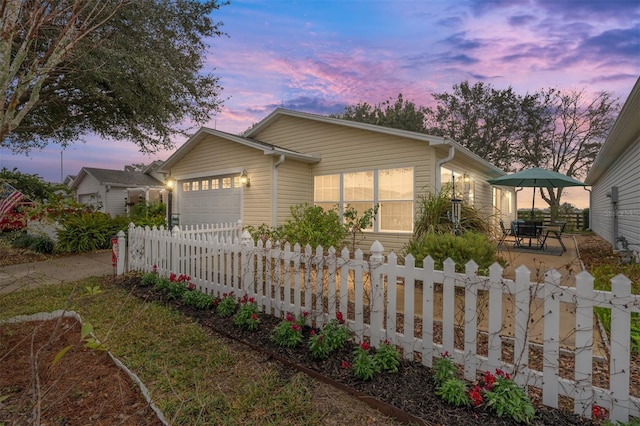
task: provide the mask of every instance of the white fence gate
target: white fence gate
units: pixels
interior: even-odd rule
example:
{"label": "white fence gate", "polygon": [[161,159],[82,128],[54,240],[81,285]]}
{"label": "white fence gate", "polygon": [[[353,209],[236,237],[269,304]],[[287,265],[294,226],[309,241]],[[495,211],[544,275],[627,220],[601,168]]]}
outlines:
{"label": "white fence gate", "polygon": [[[239,239],[239,225],[230,225],[208,233],[169,232],[163,229],[129,228],[128,255],[129,269],[148,272],[155,268],[161,275],[186,274],[200,291],[217,296],[233,292],[239,297],[245,294],[256,299],[261,311],[278,316],[286,312],[297,314],[308,312],[309,325],[321,327],[340,310],[359,343],[366,337],[374,347],[386,339],[400,347],[406,359],[418,357],[425,366],[431,367],[434,358],[448,352],[457,364],[464,365],[464,378],[474,381],[478,372],[500,368],[510,373],[519,385],[541,389],[544,405],[557,408],[560,396],[573,398],[575,413],[589,417],[595,404],[609,410],[611,420],[627,422],[630,416],[640,418],[640,399],[630,395],[630,331],[631,313],[640,311],[640,296],[631,294],[631,281],[622,275],[612,278],[612,292],[593,290],[594,279],[587,271],[577,274],[575,287],[559,286],[560,274],[554,270],[546,272],[544,283],[531,282],[531,271],[523,265],[517,268],[515,280],[502,278],[503,268],[497,263],[490,267],[489,277],[478,276],[476,262],[470,261],[465,266],[465,273],[456,273],[454,262],[448,259],[442,271],[435,270],[433,260],[426,257],[423,267],[416,267],[412,255],[407,256],[402,266],[393,252],[384,257],[381,243],[373,242],[368,260],[359,249],[352,255],[346,248],[339,254],[334,249],[290,247],[288,243],[283,248],[259,241],[257,246],[246,231]],[[611,328],[608,389],[594,386],[594,306],[611,310]],[[575,315],[572,377],[561,377],[561,324],[561,304],[571,306]],[[531,340],[532,306],[541,306],[541,343],[535,346]],[[530,363],[530,353],[534,345],[541,353],[542,364],[535,369]],[[506,360],[503,349],[508,346],[513,355]]]}

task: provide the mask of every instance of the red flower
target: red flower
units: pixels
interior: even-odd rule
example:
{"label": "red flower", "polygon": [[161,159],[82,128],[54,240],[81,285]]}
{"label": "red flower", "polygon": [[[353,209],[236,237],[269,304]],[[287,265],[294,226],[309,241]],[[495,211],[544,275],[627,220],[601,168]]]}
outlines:
{"label": "red flower", "polygon": [[607,414],[605,409],[597,405],[594,405],[592,409],[592,417],[596,419],[602,419],[607,417]]}
{"label": "red flower", "polygon": [[483,376],[484,388],[490,391],[495,381],[495,376],[488,371],[486,371]]}
{"label": "red flower", "polygon": [[303,313],[303,317],[306,318],[308,317],[309,313],[308,311],[304,311]]}
{"label": "red flower", "polygon": [[253,313],[251,317],[251,320],[256,321],[258,320],[257,314],[255,313]]}
{"label": "red flower", "polygon": [[252,304],[255,303],[255,298],[252,297],[248,299],[248,302]]}
{"label": "red flower", "polygon": [[294,323],[291,325],[291,329],[294,331],[298,332],[302,330],[302,327]]}
{"label": "red flower", "polygon": [[339,324],[344,324],[344,320],[342,312],[337,312],[336,314],[336,318]]}
{"label": "red flower", "polygon": [[174,282],[176,280],[177,276],[176,274],[172,272],[169,277],[169,281],[172,282]]}
{"label": "red flower", "polygon": [[481,392],[481,388],[477,385],[476,385],[468,391],[468,395],[472,405],[476,407],[482,404],[483,400]]}
{"label": "red flower", "polygon": [[295,322],[295,316],[292,314],[288,312],[286,314],[286,321],[289,322]]}
{"label": "red flower", "polygon": [[196,284],[190,283],[188,285],[189,290],[195,290],[196,286],[194,285]]}
{"label": "red flower", "polygon": [[315,330],[311,330],[310,333],[311,336],[315,336],[316,332],[315,334]]}
{"label": "red flower", "polygon": [[362,342],[360,346],[363,350],[368,351],[370,349],[370,345],[365,341],[366,342]]}
{"label": "red flower", "polygon": [[341,364],[341,367],[344,369],[351,369],[352,366],[351,365],[347,360],[343,360]]}
{"label": "red flower", "polygon": [[448,351],[445,351],[443,355],[443,358],[449,358],[449,354]]}

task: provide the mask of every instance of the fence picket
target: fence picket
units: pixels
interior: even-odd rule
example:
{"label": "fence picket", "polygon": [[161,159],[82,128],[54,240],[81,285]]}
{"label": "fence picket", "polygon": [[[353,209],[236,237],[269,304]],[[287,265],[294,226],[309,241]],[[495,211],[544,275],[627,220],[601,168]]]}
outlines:
{"label": "fence picket", "polygon": [[422,273],[423,287],[422,312],[423,313],[422,330],[422,364],[428,367],[432,366],[434,351],[434,335],[433,331],[434,321],[434,261],[431,256],[427,256],[423,261],[423,275]]}
{"label": "fence picket", "polygon": [[[515,382],[526,389],[529,381],[529,338],[528,327],[530,315],[531,290],[530,287],[530,271],[525,265],[521,265],[515,269],[516,279],[515,283],[509,281],[507,285],[512,285],[515,291],[514,316],[514,366],[515,364],[514,378]],[[503,275],[501,266],[499,270],[499,275]]]}
{"label": "fence picket", "polygon": [[[640,399],[629,395],[631,314],[640,312],[640,295],[630,295],[631,281],[622,275],[612,278],[612,292],[593,290],[593,277],[584,271],[576,276],[576,287],[559,286],[559,272],[552,270],[547,272],[544,284],[531,282],[531,272],[523,265],[515,269],[515,281],[503,278],[503,268],[496,263],[489,268],[489,277],[478,277],[475,261],[467,263],[465,274],[455,273],[455,263],[449,258],[444,263],[443,271],[435,271],[433,259],[425,257],[422,267],[415,267],[413,256],[407,256],[403,265],[399,267],[397,256],[391,252],[384,263],[383,247],[376,241],[371,247],[371,258],[365,261],[361,250],[357,250],[352,260],[346,248],[338,255],[333,247],[327,249],[306,247],[303,254],[297,245],[292,252],[288,244],[282,249],[271,241],[255,243],[238,230],[216,225],[199,226],[186,229],[142,228],[129,225],[127,256],[118,256],[118,262],[127,260],[127,269],[147,272],[155,269],[162,275],[187,273],[200,290],[216,296],[232,292],[254,295],[261,311],[278,316],[285,310],[292,312],[313,311],[308,324],[322,326],[340,310],[359,343],[367,334],[373,346],[379,345],[383,337],[402,348],[406,358],[412,359],[414,351],[420,351],[423,365],[431,368],[434,357],[448,351],[456,363],[464,365],[465,378],[472,379],[478,369],[502,368],[513,373],[515,381],[521,386],[541,389],[543,404],[556,408],[559,396],[574,398],[574,412],[589,417],[592,405],[596,403],[609,409],[609,420],[626,422],[631,417],[640,417]],[[611,340],[609,390],[593,386],[593,307],[611,309]],[[560,303],[575,305],[575,369],[573,378],[559,377],[560,353]],[[530,322],[535,312],[529,308],[536,299],[542,299],[544,308],[543,322],[542,371],[529,368]],[[488,313],[488,347],[486,357],[478,345],[479,307]],[[402,289],[404,293],[404,320],[402,333],[397,332],[398,292]],[[513,339],[513,361],[506,362],[502,357],[503,338]],[[442,341],[435,341],[435,311],[442,312]],[[457,315],[464,316],[464,347],[455,339],[460,326]],[[442,306],[435,308],[436,292],[442,287]],[[414,336],[415,322],[422,320],[422,334]],[[464,298],[456,296],[456,289],[464,291]],[[508,323],[513,323],[513,333],[509,331]],[[414,311],[415,302],[422,308]],[[366,316],[365,306],[371,309]]]}
{"label": "fence picket", "polygon": [[370,342],[373,347],[378,347],[382,340],[384,313],[384,290],[382,278],[382,267],[384,260],[382,245],[377,241],[371,247],[371,255],[369,260],[371,285],[371,294],[369,306],[370,308]]}
{"label": "fence picket", "polygon": [[[387,296],[386,317],[386,331],[385,336],[393,345],[399,345],[398,338],[396,331],[397,319],[397,256],[393,251],[387,256],[386,275]],[[384,280],[381,276],[381,284],[384,285]],[[384,287],[382,296],[384,301]]]}
{"label": "fence picket", "polygon": [[464,319],[465,323],[464,336],[464,355],[465,359],[464,366],[464,375],[467,380],[471,381],[475,380],[477,365],[477,326],[478,322],[477,309],[478,289],[476,277],[478,266],[476,262],[472,260],[466,264],[465,302],[465,312]]}
{"label": "fence picket", "polygon": [[317,328],[322,328],[325,323],[334,318],[335,318],[335,312],[332,318],[330,310],[328,308],[329,314],[326,322],[323,313],[324,309],[323,306],[325,273],[324,263],[323,265],[324,255],[323,248],[319,245],[316,249],[315,255],[313,258],[313,264],[316,278],[315,281],[315,301],[314,320]]}
{"label": "fence picket", "polygon": [[620,273],[611,279],[612,293],[618,298],[611,308],[611,331],[610,388],[612,399],[612,406],[610,416],[618,421],[628,422],[629,416],[629,379],[630,357],[630,335],[631,313],[627,308],[627,304],[633,303],[630,298],[631,280]]}
{"label": "fence picket", "polygon": [[576,396],[574,399],[574,412],[586,417],[590,418],[592,413],[591,408],[591,403],[593,399],[592,384],[592,376],[593,370],[592,366],[593,348],[594,341],[593,336],[594,331],[593,304],[594,294],[593,290],[594,286],[594,278],[585,271],[583,271],[576,275],[576,306],[575,353],[574,361],[575,369],[574,374],[576,385]]}
{"label": "fence picket", "polygon": [[552,270],[545,273],[544,294],[544,341],[543,343],[545,356],[543,360],[543,404],[557,409],[558,403],[560,338],[559,339],[560,319],[560,300],[558,296],[559,290],[557,284],[561,278],[559,272]]}
{"label": "fence picket", "polygon": [[501,283],[503,269],[498,263],[494,263],[489,269],[488,310],[488,363],[492,371],[498,368],[502,368],[500,360],[502,352],[502,324],[503,316],[502,312],[503,300],[503,291]]}
{"label": "fence picket", "polygon": [[444,271],[444,279],[442,285],[442,299],[443,303],[442,310],[442,334],[443,350],[455,358],[454,356],[455,320],[455,282],[456,278],[455,267],[455,263],[449,258],[444,261],[443,267]]}
{"label": "fence picket", "polygon": [[415,319],[414,310],[414,302],[415,278],[414,274],[415,268],[415,258],[410,254],[405,257],[405,265],[401,269],[404,275],[403,292],[404,290],[403,311],[403,338],[402,345],[404,358],[408,360],[413,360],[414,354],[414,331],[415,327],[414,323]]}

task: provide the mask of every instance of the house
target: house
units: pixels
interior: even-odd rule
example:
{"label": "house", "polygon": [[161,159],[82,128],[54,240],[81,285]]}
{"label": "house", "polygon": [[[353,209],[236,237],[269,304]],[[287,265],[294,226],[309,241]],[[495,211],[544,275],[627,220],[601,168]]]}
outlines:
{"label": "house", "polygon": [[149,202],[163,202],[163,195],[165,191],[162,176],[158,171],[163,162],[157,161],[141,170],[117,170],[83,167],[71,183],[71,187],[75,192],[76,201],[93,207],[97,210],[115,216],[128,213],[130,207],[142,201]]}
{"label": "house", "polygon": [[590,198],[590,226],[592,230],[610,243],[614,249],[623,249],[626,245],[638,255],[640,249],[640,79],[639,77],[619,114],[593,165],[584,182],[592,187]]}
{"label": "house", "polygon": [[361,212],[378,204],[379,212],[371,234],[367,234],[367,241],[379,240],[387,249],[400,250],[412,235],[414,218],[421,195],[438,190],[446,183],[453,181],[461,195],[489,217],[515,218],[516,193],[492,188],[485,180],[506,174],[450,139],[413,132],[282,109],[277,109],[241,136],[203,127],[167,159],[161,169],[176,181],[172,207],[181,225],[230,222],[240,220],[246,225],[280,225],[289,217],[291,206],[306,203],[316,204],[326,208],[352,206]]}

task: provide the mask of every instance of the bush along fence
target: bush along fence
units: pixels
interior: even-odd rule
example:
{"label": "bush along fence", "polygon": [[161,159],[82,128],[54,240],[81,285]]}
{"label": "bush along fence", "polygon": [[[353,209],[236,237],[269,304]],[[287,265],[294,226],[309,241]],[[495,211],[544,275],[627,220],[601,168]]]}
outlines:
{"label": "bush along fence", "polygon": [[[358,344],[366,339],[375,348],[386,340],[400,347],[406,360],[418,360],[428,368],[444,354],[463,367],[465,380],[474,381],[481,372],[499,369],[508,372],[524,389],[537,388],[543,405],[558,408],[560,398],[572,398],[575,413],[590,418],[595,407],[607,409],[610,420],[626,422],[632,417],[640,417],[640,398],[630,395],[630,329],[631,313],[640,312],[640,296],[631,294],[631,281],[622,274],[612,278],[612,292],[593,290],[594,279],[586,270],[576,275],[576,287],[560,286],[560,273],[548,270],[542,283],[531,282],[531,271],[522,264],[516,270],[515,280],[503,278],[503,268],[497,263],[490,267],[489,277],[478,276],[475,261],[467,262],[465,273],[456,273],[454,261],[446,260],[442,271],[434,270],[433,259],[427,257],[422,268],[415,267],[415,259],[409,254],[400,265],[395,252],[384,256],[382,245],[376,241],[367,260],[360,249],[354,252],[306,248],[273,245],[271,241],[255,243],[248,233],[228,235],[228,229],[206,233],[185,233],[156,229],[130,227],[128,234],[128,269],[143,272],[156,271],[165,277],[171,273],[188,275],[198,290],[217,297],[232,292],[254,298],[261,312],[281,317],[288,313],[295,315],[308,312],[305,322],[319,328],[341,311]],[[594,374],[602,374],[594,369],[594,340],[599,334],[594,324],[594,306],[611,310],[611,331],[608,360],[607,388],[594,386]],[[561,347],[561,332],[569,328],[572,344]],[[564,361],[568,356],[574,366],[568,373]]]}

